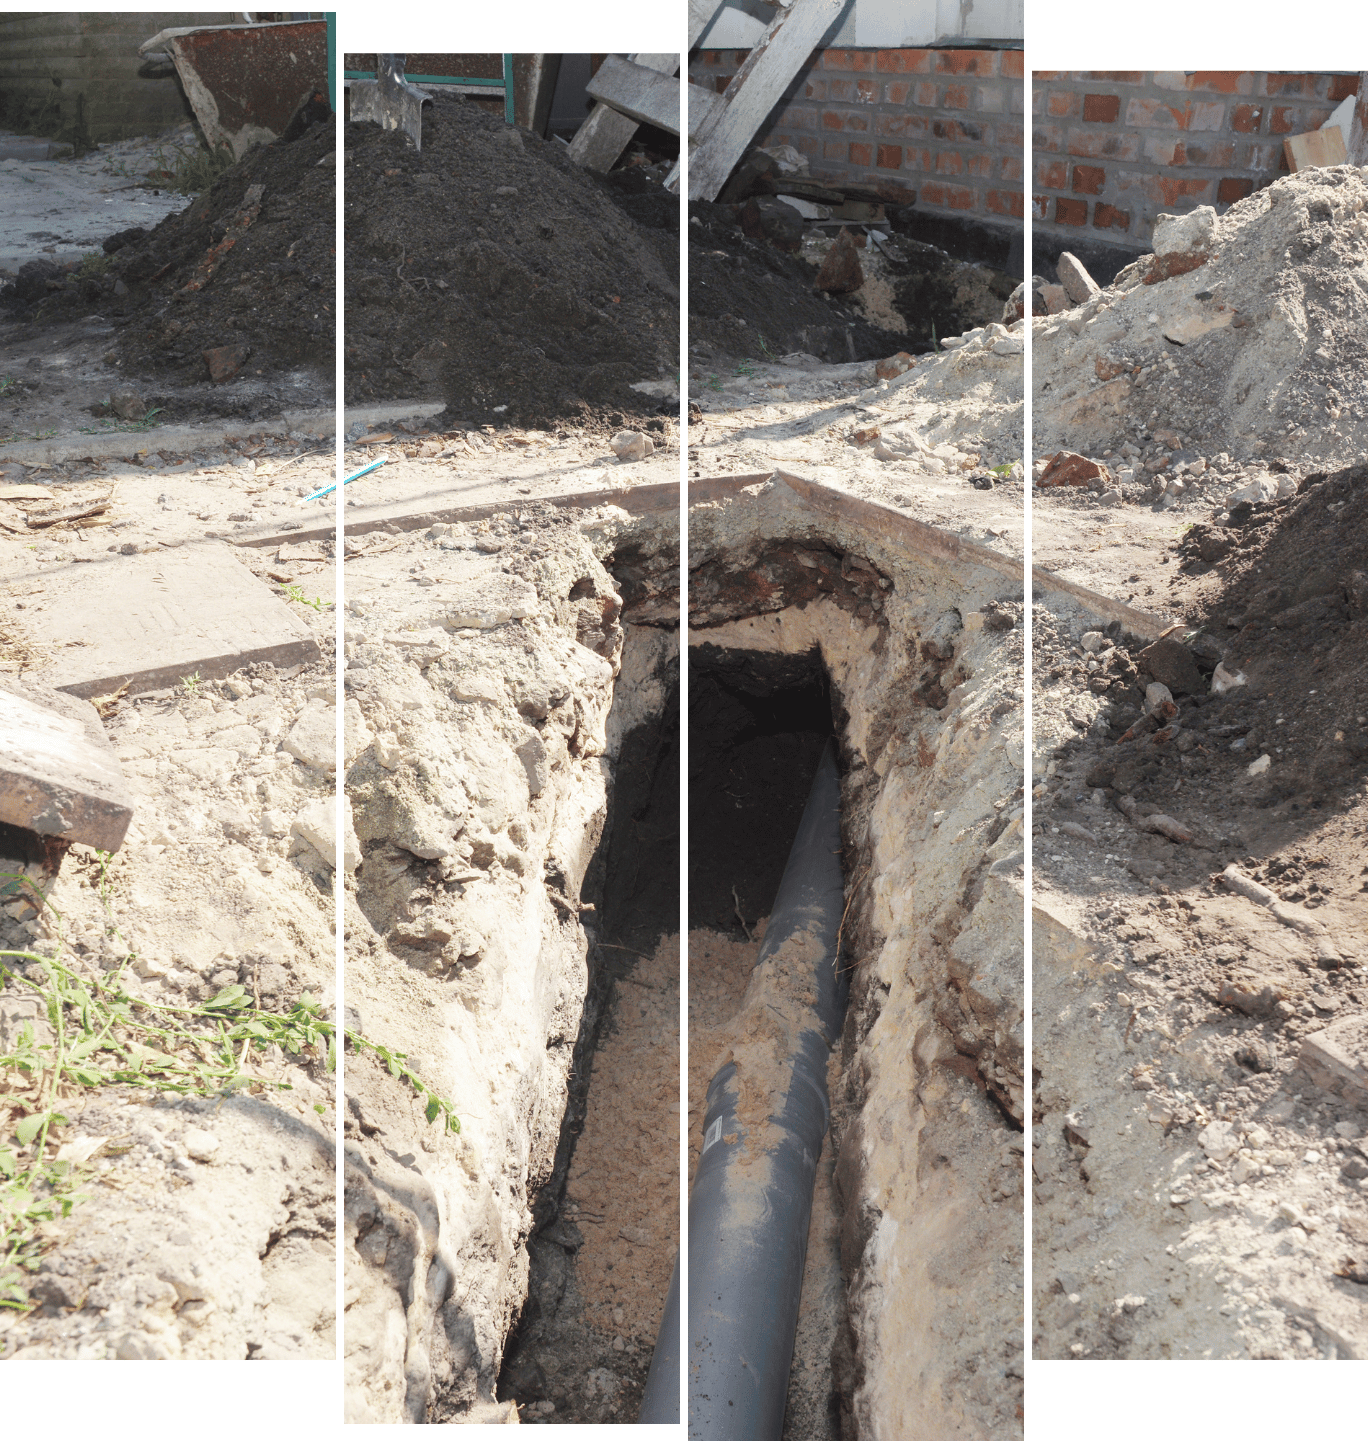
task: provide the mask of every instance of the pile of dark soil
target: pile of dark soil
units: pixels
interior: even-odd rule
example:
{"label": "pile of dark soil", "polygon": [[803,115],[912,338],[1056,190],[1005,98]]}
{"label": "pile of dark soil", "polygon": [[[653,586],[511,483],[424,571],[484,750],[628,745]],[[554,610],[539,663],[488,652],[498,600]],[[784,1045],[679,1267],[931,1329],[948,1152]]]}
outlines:
{"label": "pile of dark soil", "polygon": [[[226,172],[187,208],[148,231],[127,231],[106,241],[108,268],[65,274],[49,261],[26,264],[5,298],[13,315],[39,326],[96,313],[122,329],[113,348],[124,372],[188,384],[210,378],[203,351],[228,346],[245,347],[241,373],[261,377],[302,366],[318,367],[331,377],[334,352],[335,205],[334,128],[331,120],[311,125],[299,138],[258,148]],[[252,186],[262,186],[260,211],[252,225],[223,252],[220,267],[201,289],[187,289],[211,248],[221,243]]]}
{"label": "pile of dark soil", "polygon": [[544,424],[563,417],[593,423],[608,413],[654,415],[662,403],[629,387],[678,375],[678,197],[629,171],[602,178],[572,166],[562,145],[506,125],[459,97],[439,95],[424,110],[421,152],[400,132],[388,132],[371,123],[352,123],[346,129],[346,393],[348,402],[443,397],[451,422]]}
{"label": "pile of dark soil", "polygon": [[689,327],[691,355],[721,359],[772,359],[799,351],[833,363],[881,358],[902,347],[889,332],[872,325],[854,309],[815,290],[816,268],[797,256],[783,252],[764,240],[748,238],[742,231],[736,207],[693,201],[689,208]]}
{"label": "pile of dark soil", "polygon": [[[1301,479],[1298,495],[1286,502],[1237,508],[1234,527],[1191,526],[1173,547],[1183,558],[1172,581],[1192,622],[1192,629],[1151,646],[1119,638],[1100,671],[1087,675],[1065,644],[1053,645],[1042,630],[1037,641],[1037,666],[1053,680],[1074,678],[1111,702],[1102,713],[1110,728],[1086,775],[1087,784],[1176,807],[1173,784],[1180,777],[1186,807],[1208,806],[1215,813],[1275,810],[1289,818],[1340,804],[1368,777],[1368,466],[1358,465],[1334,473],[1314,472]],[[1140,719],[1145,685],[1156,679],[1169,686],[1178,710],[1165,726]],[[1210,678],[1218,661],[1246,682],[1221,694],[1211,694]],[[1268,766],[1250,777],[1248,767],[1267,754]],[[1246,820],[1241,832],[1247,844],[1258,827]]]}

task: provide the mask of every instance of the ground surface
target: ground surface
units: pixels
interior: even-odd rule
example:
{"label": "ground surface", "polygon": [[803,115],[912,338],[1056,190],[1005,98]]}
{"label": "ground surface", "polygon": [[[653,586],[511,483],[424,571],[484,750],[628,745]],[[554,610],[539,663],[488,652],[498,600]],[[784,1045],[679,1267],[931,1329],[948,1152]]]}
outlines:
{"label": "ground surface", "polygon": [[[1368,1344],[1368,1287],[1357,1280],[1368,1245],[1364,1143],[1368,1091],[1347,1076],[1364,1062],[1363,852],[1368,826],[1368,704],[1363,586],[1368,529],[1355,402],[1330,396],[1303,415],[1310,376],[1353,390],[1359,343],[1328,312],[1353,304],[1352,257],[1362,251],[1361,176],[1343,168],[1288,180],[1221,219],[1221,254],[1192,273],[1146,288],[1168,316],[1164,292],[1219,281],[1241,312],[1261,288],[1273,297],[1272,316],[1254,310],[1239,364],[1261,356],[1266,389],[1181,403],[1198,359],[1226,374],[1200,343],[1186,346],[1157,397],[1139,382],[1081,449],[1111,465],[1114,494],[1035,492],[1036,562],[1158,618],[1140,640],[1055,591],[1036,609],[1034,781],[1036,788],[1036,1355],[1070,1357],[1362,1357]],[[1045,437],[1062,436],[1071,400],[1037,402]],[[1167,683],[1173,704],[1153,722],[1142,718],[1146,684]],[[1108,289],[1083,317],[1083,336],[1123,303]],[[1346,1060],[1342,1074],[1318,1060],[1327,1045]],[[1141,653],[1166,624],[1175,628],[1161,649]]]}
{"label": "ground surface", "polygon": [[[963,348],[917,359],[915,366],[890,380],[879,380],[871,363],[825,365],[806,355],[790,355],[779,363],[747,362],[732,375],[718,376],[696,362],[691,368],[692,397],[700,409],[689,428],[689,475],[694,478],[782,469],[902,509],[916,518],[1017,557],[1022,553],[1024,533],[1022,471],[1009,468],[1023,459],[1022,357],[1013,351],[1018,336],[981,334]],[[888,354],[897,350],[896,338],[889,338]]]}
{"label": "ground surface", "polygon": [[453,420],[475,425],[504,421],[540,426],[559,418],[603,427],[609,414],[639,418],[656,414],[678,389],[678,200],[652,181],[628,171],[605,181],[571,165],[561,145],[512,128],[459,98],[438,95],[424,110],[422,151],[415,151],[405,135],[360,122],[347,126],[346,268],[349,318],[346,348],[347,401],[444,397]]}

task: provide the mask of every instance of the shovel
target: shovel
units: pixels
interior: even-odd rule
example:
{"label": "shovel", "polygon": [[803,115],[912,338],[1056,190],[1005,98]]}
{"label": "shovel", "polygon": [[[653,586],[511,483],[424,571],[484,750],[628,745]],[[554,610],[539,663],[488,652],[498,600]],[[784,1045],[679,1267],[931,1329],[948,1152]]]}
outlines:
{"label": "shovel", "polygon": [[402,129],[413,140],[415,149],[421,150],[421,128],[422,106],[432,100],[428,94],[407,82],[404,71],[405,55],[378,54],[375,80],[352,80],[350,87],[350,119],[355,120],[374,120],[387,130]]}

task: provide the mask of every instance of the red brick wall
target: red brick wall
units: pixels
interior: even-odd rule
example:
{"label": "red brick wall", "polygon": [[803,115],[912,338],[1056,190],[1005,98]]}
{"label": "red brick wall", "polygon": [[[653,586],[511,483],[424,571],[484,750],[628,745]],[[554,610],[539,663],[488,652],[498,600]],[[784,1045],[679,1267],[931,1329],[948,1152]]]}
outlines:
{"label": "red brick wall", "polygon": [[[1024,211],[1022,53],[1018,51],[834,49],[816,52],[756,136],[757,145],[790,144],[808,156],[813,179],[862,184],[880,191],[888,201],[930,211],[997,222],[1020,222]],[[688,62],[690,79],[724,92],[747,51],[695,51]]]}
{"label": "red brick wall", "polygon": [[1148,242],[1158,213],[1180,213],[1208,203],[1221,211],[1287,172],[1282,139],[1320,127],[1341,99],[1357,92],[1357,74],[1262,72],[1041,72],[1033,72],[1033,224],[1038,232],[1136,245]]}

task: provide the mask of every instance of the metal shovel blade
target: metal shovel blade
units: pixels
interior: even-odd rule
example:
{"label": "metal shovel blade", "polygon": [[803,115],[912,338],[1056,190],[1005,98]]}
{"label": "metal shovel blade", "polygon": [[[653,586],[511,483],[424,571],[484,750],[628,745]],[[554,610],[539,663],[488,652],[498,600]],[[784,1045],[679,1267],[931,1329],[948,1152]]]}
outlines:
{"label": "metal shovel blade", "polygon": [[423,103],[430,101],[430,96],[406,81],[404,71],[405,55],[378,54],[376,79],[372,81],[354,80],[350,84],[351,120],[374,120],[387,130],[402,129],[413,141],[416,149],[421,150],[421,119]]}

